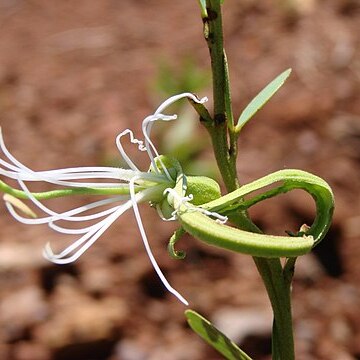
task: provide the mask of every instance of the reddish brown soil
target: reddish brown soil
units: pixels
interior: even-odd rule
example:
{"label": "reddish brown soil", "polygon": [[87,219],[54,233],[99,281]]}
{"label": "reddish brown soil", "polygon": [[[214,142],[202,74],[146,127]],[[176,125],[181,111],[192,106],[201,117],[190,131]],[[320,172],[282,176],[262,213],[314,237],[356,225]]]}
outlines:
{"label": "reddish brown soil", "polygon": [[[282,168],[299,168],[316,173],[332,185],[336,198],[336,209],[333,227],[316,256],[312,254],[300,259],[294,283],[294,321],[298,359],[360,359],[360,203],[359,199],[360,181],[360,14],[357,0],[257,1],[225,0],[224,16],[226,44],[231,71],[234,110],[238,114],[248,101],[269,81],[286,68],[293,67],[293,73],[285,87],[244,130],[240,145],[238,169],[243,183]],[[124,128],[130,126],[139,135],[142,120],[162,100],[152,87],[161,58],[177,67],[189,55],[200,68],[208,69],[209,63],[206,45],[202,37],[202,26],[196,1],[112,1],[47,1],[0,0],[0,122],[7,145],[22,162],[35,169],[104,164],[119,161],[113,138]],[[183,315],[184,307],[165,291],[153,271],[143,249],[133,215],[123,216],[75,265],[53,266],[41,258],[41,247],[48,241],[64,244],[63,237],[54,235],[46,226],[32,227],[19,224],[8,215],[4,205],[0,203],[0,359],[17,360],[124,360],[183,359],[200,360],[221,358],[187,328]],[[257,359],[269,359],[269,343],[271,315],[267,298],[251,258],[207,247],[188,236],[178,245],[189,253],[184,261],[174,261],[166,253],[166,243],[175,225],[161,222],[154,210],[143,208],[144,223],[158,260],[173,285],[191,301],[191,306],[218,323]],[[267,231],[281,233],[286,229],[295,229],[313,215],[311,201],[299,193],[276,199],[254,209],[253,217]],[[211,95],[211,89],[204,89],[200,95]]]}

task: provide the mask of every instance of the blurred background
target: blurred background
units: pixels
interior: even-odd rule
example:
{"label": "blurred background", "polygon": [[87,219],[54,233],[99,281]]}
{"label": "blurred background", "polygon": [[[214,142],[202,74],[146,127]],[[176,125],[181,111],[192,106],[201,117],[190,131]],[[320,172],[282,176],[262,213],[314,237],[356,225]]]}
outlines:
{"label": "blurred background", "polygon": [[[360,166],[360,13],[358,0],[226,0],[224,6],[225,41],[230,65],[234,109],[236,116],[260,89],[284,70],[292,66],[293,73],[284,87],[245,128],[240,138],[238,170],[243,183],[283,168],[298,168],[312,172],[326,179],[334,189],[336,200],[334,223],[326,240],[313,253],[299,259],[293,289],[294,324],[298,359],[360,359]],[[116,135],[128,126],[140,137],[142,119],[153,111],[162,100],[177,92],[191,90],[202,96],[212,96],[208,51],[202,36],[202,26],[197,1],[131,0],[56,1],[28,0],[0,0],[0,122],[7,146],[20,161],[36,170],[76,166],[123,165],[114,143]],[[164,290],[146,257],[132,212],[120,218],[81,259],[72,265],[57,266],[45,261],[40,254],[47,240],[63,248],[65,240],[45,226],[27,226],[17,223],[0,203],[0,359],[17,360],[200,360],[221,358],[188,329],[183,315],[184,307]],[[256,359],[270,359],[271,310],[263,286],[250,257],[208,247],[187,236],[177,246],[187,251],[186,260],[172,260],[167,253],[165,246],[176,225],[162,222],[154,210],[145,205],[142,212],[145,227],[159,263],[173,286],[189,300],[192,307],[208,317]],[[163,152],[176,154],[190,174],[200,173],[218,177],[208,137],[185,102],[176,107],[180,121],[156,128],[157,144]],[[311,223],[314,213],[313,201],[299,191],[264,203],[252,210],[253,219],[268,233],[283,234],[285,230],[297,230],[304,222]],[[146,170],[149,164],[145,156],[131,148],[135,160]],[[75,201],[67,199],[68,208]]]}

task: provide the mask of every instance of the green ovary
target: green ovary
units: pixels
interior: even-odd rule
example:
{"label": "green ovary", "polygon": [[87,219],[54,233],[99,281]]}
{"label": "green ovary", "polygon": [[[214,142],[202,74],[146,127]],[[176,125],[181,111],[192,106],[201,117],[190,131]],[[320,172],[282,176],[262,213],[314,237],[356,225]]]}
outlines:
{"label": "green ovary", "polygon": [[187,176],[187,190],[186,195],[193,194],[193,200],[190,202],[194,205],[201,205],[206,203],[217,199],[221,197],[221,194],[219,184],[214,180],[210,178],[202,176]]}

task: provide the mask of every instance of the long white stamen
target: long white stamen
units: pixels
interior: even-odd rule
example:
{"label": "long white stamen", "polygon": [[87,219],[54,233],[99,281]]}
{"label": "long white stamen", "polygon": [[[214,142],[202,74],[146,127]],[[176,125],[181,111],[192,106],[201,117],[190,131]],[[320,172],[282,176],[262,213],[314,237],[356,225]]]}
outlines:
{"label": "long white stamen", "polygon": [[[135,194],[134,199],[129,200],[123,204],[116,207],[112,209],[112,214],[98,223],[89,227],[89,231],[79,239],[72,244],[66,248],[59,254],[54,254],[49,244],[46,245],[44,249],[44,256],[50,260],[55,263],[62,264],[69,263],[76,260],[79,257],[96,241],[114,221],[133,206],[133,201],[140,202],[147,201],[148,197],[152,197],[151,196],[155,190],[153,189],[147,189],[140,193]],[[76,249],[80,247],[71,257],[64,258],[69,254],[76,250]]]}
{"label": "long white stamen", "polygon": [[86,216],[82,216],[67,218],[63,219],[63,218],[56,217],[55,216],[53,221],[49,221],[48,223],[49,227],[56,231],[60,233],[69,234],[82,234],[87,232],[91,230],[94,226],[95,225],[91,225],[86,227],[74,229],[75,228],[69,228],[57,225],[55,222],[60,221],[80,221],[79,218],[82,218],[82,221],[88,221],[100,218],[106,216],[107,216],[115,212],[116,210],[122,206],[123,205],[119,205],[100,212],[98,213]]}
{"label": "long white stamen", "polygon": [[[177,116],[175,115],[170,116],[161,114],[156,114],[158,115],[153,115],[146,117],[143,121],[142,125],[142,129],[145,140],[145,146],[154,169],[158,174],[159,172],[155,162],[155,157],[157,158],[164,172],[169,180],[171,181],[171,177],[167,169],[162,162],[158,152],[156,148],[152,142],[149,135],[150,133],[149,127],[150,128],[152,123],[158,120],[169,121],[177,119]],[[154,153],[153,155],[152,150]]]}
{"label": "long white stamen", "polygon": [[135,138],[133,132],[129,129],[127,129],[122,132],[116,137],[116,144],[119,151],[122,157],[130,168],[135,171],[139,171],[139,170],[126,153],[121,143],[121,139],[124,135],[129,134],[131,143],[136,144],[138,145],[138,149],[141,151],[146,151],[142,141]]}
{"label": "long white stamen", "polygon": [[[68,168],[45,171],[34,171],[28,172],[14,166],[14,170],[7,170],[0,168],[0,174],[15,180],[19,178],[24,181],[44,181],[72,187],[116,187],[125,185],[118,182],[121,180],[124,181],[128,181],[135,175],[139,176],[142,180],[147,180],[157,182],[166,181],[163,176],[161,176],[151,173],[130,170],[130,169],[113,168],[91,167]],[[62,180],[69,180],[76,179],[74,180],[91,179],[89,178],[98,179],[114,179],[114,183],[100,183],[78,182],[66,182]]]}
{"label": "long white stamen", "polygon": [[[99,223],[94,224],[86,227],[73,229],[74,228],[68,228],[61,226],[58,225],[54,222],[49,222],[48,225],[50,228],[59,233],[70,235],[78,235],[87,233],[96,227]],[[107,214],[108,215],[115,212],[118,208],[119,207],[115,207],[108,210]]]}
{"label": "long white stamen", "polygon": [[[163,120],[167,121],[173,119],[166,119],[162,113],[167,107],[179,100],[183,98],[187,97],[191,99],[195,102],[201,104],[202,104],[208,101],[208,98],[206,97],[199,99],[193,94],[191,93],[183,93],[171,97],[162,103],[156,110],[153,116],[153,120],[146,122],[148,123],[146,127],[146,137],[144,132],[144,137],[150,139],[150,137],[152,126],[154,121],[159,120]],[[144,126],[143,128],[143,133],[144,131]]]}
{"label": "long white stamen", "polygon": [[[93,187],[100,188],[125,187],[125,184],[119,184],[119,180],[128,181],[135,175],[139,175],[142,180],[147,180],[157,182],[162,182],[166,181],[166,177],[139,171],[131,161],[123,150],[121,144],[122,154],[129,165],[132,165],[133,170],[110,167],[84,167],[57,169],[45,171],[33,171],[20,162],[10,153],[5,145],[1,131],[0,134],[0,148],[4,154],[13,164],[9,163],[0,158],[0,165],[7,169],[0,168],[0,174],[16,180],[31,181],[45,181],[52,184],[71,187]],[[113,179],[114,183],[102,182],[66,181],[67,180],[82,180],[85,179]],[[133,142],[142,144],[142,142],[135,139],[132,137]],[[144,151],[144,145],[138,145]]]}
{"label": "long white stamen", "polygon": [[[78,221],[90,220],[107,215],[111,209],[106,210],[99,213],[80,217],[69,216],[69,212],[62,213],[58,213],[50,209],[44,205],[38,200],[34,196],[29,190],[22,180],[18,180],[21,187],[31,201],[38,207],[43,211],[51,216],[51,222],[59,220]],[[128,199],[128,196],[124,195],[126,196],[121,196],[110,199],[106,199],[98,202],[97,206],[102,206],[102,205],[125,199]],[[82,207],[83,211],[87,211],[89,208],[89,204]],[[71,212],[74,213],[74,211]]]}
{"label": "long white stamen", "polygon": [[[28,168],[21,163],[14,157],[11,154],[6,147],[4,142],[1,127],[0,130],[0,147],[3,152],[8,159],[16,166],[20,169],[26,170],[27,171],[32,172],[32,170]],[[11,166],[9,167],[15,170],[17,168],[10,164],[7,164]]]}
{"label": "long white stamen", "polygon": [[[164,177],[161,180],[159,176],[148,176],[152,174],[140,173],[134,173],[130,176],[121,176],[121,173],[116,171],[107,173],[93,174],[89,173],[71,174],[57,175],[51,174],[51,176],[45,173],[39,172],[26,173],[21,169],[15,172],[4,170],[0,168],[0,174],[12,179],[17,180],[19,179],[25,181],[40,182],[45,182],[56,185],[81,188],[85,187],[92,188],[125,188],[126,184],[119,183],[120,180],[128,181],[132,176],[137,175],[144,174],[144,180],[148,179],[157,182],[160,180],[164,181]],[[65,181],[60,179],[71,179],[82,180],[92,178],[103,179],[107,178],[114,179],[114,182],[95,182],[73,181]]]}
{"label": "long white stamen", "polygon": [[[177,117],[176,115],[168,116],[161,113],[168,107],[168,106],[181,99],[187,97],[191,99],[195,102],[201,104],[209,100],[206,97],[199,99],[192,93],[183,93],[171,97],[162,103],[157,109],[154,114],[147,117],[143,120],[142,129],[145,141],[145,147],[147,150],[150,159],[156,172],[158,171],[154,161],[154,157],[160,157],[155,147],[150,139],[151,131],[154,122],[159,120],[163,121],[167,121],[176,119]],[[167,177],[171,180],[171,178],[167,170],[162,163],[160,158],[159,160],[161,165]],[[155,156],[151,153],[154,152]]]}
{"label": "long white stamen", "polygon": [[[84,245],[72,255],[76,255],[85,245],[82,244],[86,243],[85,244],[92,238],[92,236],[96,234],[104,224],[108,218],[106,218],[92,226],[91,229],[73,243],[58,254],[54,254],[51,248],[50,243],[47,243],[44,248],[43,253],[46,258],[53,262],[58,259],[63,259],[69,254],[74,251],[82,245]],[[71,262],[71,260],[67,259],[68,262]]]}
{"label": "long white stamen", "polygon": [[140,180],[148,180],[157,182],[164,181],[163,176],[159,176],[151,173],[131,170],[130,169],[114,168],[109,167],[106,172],[106,167],[103,172],[96,169],[87,171],[81,171],[84,169],[89,169],[87,168],[78,168],[78,172],[73,171],[69,171],[70,169],[66,169],[52,170],[48,172],[36,172],[40,176],[44,176],[48,178],[54,177],[58,180],[80,179],[91,178],[96,178],[101,179],[110,178],[118,181],[111,185],[117,184],[120,180],[124,181],[128,181],[135,175],[139,176]]}
{"label": "long white stamen", "polygon": [[[40,181],[63,186],[72,187],[88,187],[107,188],[122,187],[125,185],[118,182],[123,179],[127,181],[132,177],[130,176],[122,176],[121,172],[115,171],[114,172],[110,171],[107,173],[90,173],[68,174],[60,175],[62,174],[50,174],[50,175],[45,172],[27,172],[27,170],[19,169],[16,171],[10,171],[0,168],[0,175],[2,175],[15,180],[19,179],[25,181],[34,181],[32,182]],[[96,178],[101,179],[110,178],[116,180],[116,182],[109,183],[103,182],[104,183],[96,182],[98,183],[84,182],[77,182],[63,181],[60,179],[76,179],[81,180],[88,178]],[[131,175],[134,176],[134,173]]]}
{"label": "long white stamen", "polygon": [[23,217],[16,212],[11,204],[7,202],[4,203],[13,217],[20,222],[28,225],[32,225],[45,224],[59,220],[70,221],[76,222],[79,221],[85,221],[92,220],[108,215],[112,209],[108,209],[104,211],[94,214],[83,216],[73,216],[89,210],[116,202],[121,201],[128,199],[128,196],[115,196],[117,197],[102,200],[91,203],[62,213],[58,213],[57,215],[47,217],[31,219],[32,218]]}
{"label": "long white stamen", "polygon": [[158,114],[163,112],[167,107],[179,100],[186,97],[191,99],[195,102],[201,104],[202,104],[208,101],[208,97],[204,97],[200,99],[198,97],[191,93],[187,92],[185,92],[171,97],[164,101],[156,110],[154,114]]}
{"label": "long white stamen", "polygon": [[154,269],[162,282],[168,291],[177,297],[180,301],[186,305],[189,304],[185,298],[169,284],[169,283],[162,272],[155,259],[152,252],[143,226],[141,216],[137,204],[135,197],[134,183],[136,179],[134,177],[129,184],[130,194],[134,213],[139,229],[145,248],[151,263]]}
{"label": "long white stamen", "polygon": [[3,167],[10,169],[8,170],[4,170],[4,171],[12,173],[13,172],[19,172],[20,170],[20,169],[12,164],[9,163],[2,159],[0,159],[0,165],[5,166]]}
{"label": "long white stamen", "polygon": [[20,186],[25,193],[31,201],[43,211],[48,214],[54,216],[59,214],[55,212],[50,209],[44,205],[38,200],[35,197],[29,190],[28,188],[22,180],[18,179],[18,182]]}
{"label": "long white stamen", "polygon": [[[95,226],[93,225],[78,229],[66,228],[55,224],[54,222],[64,220],[61,213],[61,218],[58,217],[53,220],[55,221],[49,221],[48,225],[53,229],[61,233],[70,234],[78,234],[85,233],[90,230]],[[158,192],[159,187],[154,187],[149,189],[144,190],[136,194],[136,198],[137,202],[142,202],[147,201],[152,198],[152,195]],[[112,208],[108,209],[96,214],[81,217],[85,220],[91,220],[108,215],[114,212],[119,208],[123,206],[122,205]],[[129,200],[129,196],[125,196],[122,200]],[[70,219],[64,219],[67,220],[72,220]],[[104,201],[108,201],[108,199]],[[86,211],[85,209],[82,211]]]}
{"label": "long white stamen", "polygon": [[[60,253],[58,254],[54,254],[50,247],[49,243],[45,246],[44,251],[44,256],[54,263],[63,264],[69,263],[74,261],[80,257],[111,225],[112,223],[126,211],[130,209],[132,205],[132,201],[130,200],[124,204],[118,207],[115,212],[94,226],[93,226],[91,230]],[[82,245],[80,249],[75,252],[72,256],[65,258],[65,257],[81,245]]]}

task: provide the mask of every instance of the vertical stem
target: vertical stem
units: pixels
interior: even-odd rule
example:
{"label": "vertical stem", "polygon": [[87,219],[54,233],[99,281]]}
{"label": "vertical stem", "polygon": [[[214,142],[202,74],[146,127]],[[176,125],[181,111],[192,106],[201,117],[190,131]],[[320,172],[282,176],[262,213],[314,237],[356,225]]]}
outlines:
{"label": "vertical stem", "polygon": [[209,48],[211,59],[211,63],[213,78],[214,111],[214,115],[215,119],[220,116],[224,118],[222,121],[218,120],[216,121],[223,123],[227,116],[226,111],[226,72],[223,45],[222,19],[220,2],[217,0],[207,0],[207,16],[204,20],[204,34]]}
{"label": "vertical stem", "polygon": [[[295,360],[291,305],[291,286],[296,258],[289,258],[283,268],[279,258],[269,258],[253,257],[256,267],[263,280],[273,311],[274,317],[272,339],[272,360]],[[236,225],[248,231],[256,233],[262,232],[252,223],[250,219],[244,218],[240,214],[236,214],[240,216],[231,216],[230,220]]]}
{"label": "vertical stem", "polygon": [[206,126],[210,134],[214,149],[215,156],[226,186],[228,191],[232,191],[239,187],[236,170],[236,159],[237,153],[233,147],[230,149],[228,143],[228,129],[233,129],[233,117],[231,105],[227,62],[223,47],[222,19],[220,1],[218,0],[206,0],[207,8],[206,14],[203,14],[204,32],[204,36],[209,48],[211,60],[211,66],[213,78],[213,91],[214,109],[213,122]]}
{"label": "vertical stem", "polygon": [[269,259],[254,257],[255,264],[262,278],[270,300],[274,314],[274,318],[272,338],[272,355],[273,360],[295,360],[292,319],[291,304],[291,280],[287,279],[284,271],[281,265],[280,259]]}
{"label": "vertical stem", "polygon": [[[202,113],[201,117],[211,137],[217,163],[228,191],[233,191],[240,186],[237,175],[236,167],[237,149],[237,136],[234,131],[234,122],[231,101],[228,66],[223,44],[222,18],[220,0],[206,0],[206,11],[202,10],[202,17],[204,25],[204,36],[207,42],[210,54],[213,79],[214,114],[212,119]],[[292,324],[291,303],[291,297],[290,293],[293,267],[295,260],[290,260],[283,270],[280,259],[270,259],[254,257],[255,263],[265,285],[272,307],[274,315],[273,332],[273,360],[293,360],[295,356]],[[261,232],[251,221],[246,212],[240,212],[230,220],[245,230],[256,232]]]}

